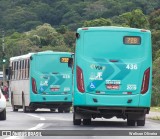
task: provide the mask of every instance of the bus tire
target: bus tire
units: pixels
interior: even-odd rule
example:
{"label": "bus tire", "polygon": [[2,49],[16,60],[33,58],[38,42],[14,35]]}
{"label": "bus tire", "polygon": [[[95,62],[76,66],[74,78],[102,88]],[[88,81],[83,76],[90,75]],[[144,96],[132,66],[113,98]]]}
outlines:
{"label": "bus tire", "polygon": [[80,125],[81,123],[81,119],[76,119],[75,117],[75,113],[73,113],[73,124],[76,125]]}
{"label": "bus tire", "polygon": [[33,113],[35,112],[35,109],[30,109],[30,112]]}
{"label": "bus tire", "polygon": [[70,111],[70,107],[68,107],[64,109],[64,111],[65,113],[69,113]]}
{"label": "bus tire", "polygon": [[50,108],[51,113],[52,112],[55,112],[56,109],[54,108]]}
{"label": "bus tire", "polygon": [[0,114],[0,120],[6,120],[6,109],[4,109]]}
{"label": "bus tire", "polygon": [[19,111],[18,110],[14,104],[13,94],[11,94],[11,100],[12,110],[15,112]]}
{"label": "bus tire", "polygon": [[83,119],[83,125],[91,125],[91,119]]}
{"label": "bus tire", "polygon": [[27,109],[27,107],[25,105],[24,96],[22,99],[22,108],[24,113],[28,112]]}
{"label": "bus tire", "polygon": [[145,119],[143,120],[137,120],[137,126],[144,126],[145,124]]}
{"label": "bus tire", "polygon": [[135,126],[136,121],[134,120],[128,120],[127,118],[127,125],[130,126]]}
{"label": "bus tire", "polygon": [[63,113],[63,108],[59,107],[58,109],[58,113]]}

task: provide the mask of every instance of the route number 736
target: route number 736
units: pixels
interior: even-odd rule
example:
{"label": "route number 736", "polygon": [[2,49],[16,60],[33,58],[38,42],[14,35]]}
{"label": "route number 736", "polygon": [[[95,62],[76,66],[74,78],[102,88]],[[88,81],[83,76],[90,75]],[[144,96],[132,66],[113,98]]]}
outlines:
{"label": "route number 736", "polygon": [[137,64],[127,64],[126,68],[132,70],[137,70],[138,68]]}

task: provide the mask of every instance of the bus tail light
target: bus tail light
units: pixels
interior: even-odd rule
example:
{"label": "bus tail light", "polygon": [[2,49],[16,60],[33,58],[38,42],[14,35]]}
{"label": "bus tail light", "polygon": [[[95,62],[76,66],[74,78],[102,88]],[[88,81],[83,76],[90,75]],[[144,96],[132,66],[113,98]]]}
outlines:
{"label": "bus tail light", "polygon": [[32,91],[36,94],[37,94],[37,90],[36,81],[32,76]]}
{"label": "bus tail light", "polygon": [[85,92],[84,85],[83,73],[82,69],[78,66],[76,67],[77,73],[77,87],[80,92],[83,93]]}
{"label": "bus tail light", "polygon": [[146,71],[144,73],[142,84],[141,90],[141,94],[145,94],[148,90],[149,86],[150,72],[150,68],[146,69]]}

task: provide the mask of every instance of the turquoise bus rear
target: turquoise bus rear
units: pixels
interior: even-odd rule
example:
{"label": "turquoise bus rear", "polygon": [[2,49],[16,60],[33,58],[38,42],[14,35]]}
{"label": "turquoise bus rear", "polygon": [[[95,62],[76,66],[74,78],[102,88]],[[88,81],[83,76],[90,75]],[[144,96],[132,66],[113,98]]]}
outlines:
{"label": "turquoise bus rear", "polygon": [[18,111],[19,108],[23,108],[24,113],[25,112],[30,111],[34,111],[39,108],[47,108],[51,110],[52,111],[56,111],[54,110],[58,109],[58,112],[69,112],[72,104],[72,70],[68,65],[68,60],[72,57],[72,53],[66,52],[60,52],[46,51],[44,52],[32,53],[25,55],[11,58],[10,63],[12,71],[12,77],[10,80],[11,100],[12,106],[14,111]]}
{"label": "turquoise bus rear", "polygon": [[73,125],[80,125],[83,118],[83,124],[86,125],[91,124],[91,118],[102,118],[100,117],[109,118],[115,117],[120,118],[127,119],[127,125],[130,126],[145,126],[145,116],[148,112],[149,114],[151,98],[152,78],[152,64],[151,35],[150,31],[141,29],[130,28],[116,27],[90,27],[86,28],[81,28],[77,29],[76,38],[77,36],[76,45],[74,67],[74,85],[73,106],[74,110],[73,119]]}

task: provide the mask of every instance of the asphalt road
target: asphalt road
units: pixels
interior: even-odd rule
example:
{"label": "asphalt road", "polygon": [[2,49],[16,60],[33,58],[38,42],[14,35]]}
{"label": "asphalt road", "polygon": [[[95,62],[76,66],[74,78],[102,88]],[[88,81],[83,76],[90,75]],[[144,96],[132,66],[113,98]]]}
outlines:
{"label": "asphalt road", "polygon": [[[48,110],[41,110],[41,109],[33,113],[23,113],[21,109],[19,112],[13,112],[11,108],[12,107],[7,107],[7,120],[5,121],[0,121],[0,130],[30,130],[28,131],[36,130],[34,131],[40,130],[44,132],[48,132],[48,136],[53,133],[55,134],[55,133],[59,135],[60,136],[54,136],[55,139],[56,138],[60,139],[65,137],[65,139],[70,139],[75,138],[80,139],[84,138],[87,139],[91,138],[92,139],[112,138],[112,139],[123,138],[131,139],[136,136],[124,136],[126,137],[121,136],[121,134],[117,137],[118,132],[128,130],[135,132],[137,131],[142,132],[147,130],[152,131],[156,130],[160,130],[160,122],[155,121],[147,119],[146,124],[144,127],[128,127],[125,120],[115,118],[109,119],[103,119],[103,118],[92,120],[92,124],[89,126],[84,126],[82,125],[78,126],[74,126],[72,122],[72,113],[63,113],[51,112]],[[14,137],[2,136],[4,137],[0,137],[0,139],[13,139],[30,138],[34,138],[32,137]],[[160,138],[160,136],[148,136],[146,137],[138,135],[136,138],[147,138],[149,139]],[[103,135],[104,131],[100,136],[96,136],[99,135],[95,133],[99,133],[100,134],[104,129],[106,134],[111,134],[112,136],[102,136]],[[79,132],[81,136],[73,136],[73,134]],[[69,130],[69,135],[64,134],[67,132],[61,130]],[[33,137],[36,139],[42,138],[40,137]],[[52,138],[54,137],[42,137],[45,138]],[[63,132],[62,136],[58,134],[61,133]],[[92,133],[89,136],[88,133]],[[87,136],[82,136],[82,135],[86,135]],[[128,131],[127,134],[129,134]],[[112,135],[114,135],[115,132],[115,136]]]}

